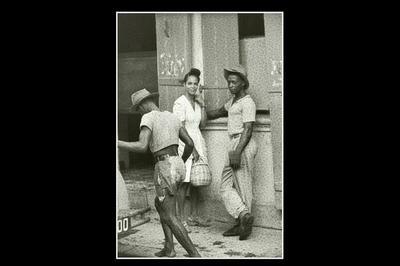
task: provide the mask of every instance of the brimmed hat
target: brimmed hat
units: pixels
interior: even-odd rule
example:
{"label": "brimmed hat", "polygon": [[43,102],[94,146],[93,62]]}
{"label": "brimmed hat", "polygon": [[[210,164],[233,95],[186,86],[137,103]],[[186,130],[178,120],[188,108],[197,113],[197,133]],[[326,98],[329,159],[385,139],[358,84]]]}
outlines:
{"label": "brimmed hat", "polygon": [[131,110],[136,111],[140,103],[146,99],[154,97],[155,98],[159,96],[159,94],[157,93],[151,93],[147,90],[145,89],[143,89],[136,92],[135,92],[131,95],[131,99],[132,105],[130,108]]}
{"label": "brimmed hat", "polygon": [[244,67],[240,65],[237,65],[235,66],[224,68],[224,76],[227,81],[229,74],[236,74],[240,76],[245,82],[245,89],[248,89],[249,85],[249,82],[247,78],[247,73]]}

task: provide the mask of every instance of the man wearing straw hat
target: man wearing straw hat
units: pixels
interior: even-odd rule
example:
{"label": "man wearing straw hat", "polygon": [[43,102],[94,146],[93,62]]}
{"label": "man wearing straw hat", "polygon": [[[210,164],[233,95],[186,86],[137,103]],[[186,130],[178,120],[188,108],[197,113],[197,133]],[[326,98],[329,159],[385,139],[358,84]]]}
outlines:
{"label": "man wearing straw hat", "polygon": [[224,76],[227,81],[228,88],[233,96],[226,104],[217,110],[207,111],[207,118],[212,119],[228,116],[228,133],[230,141],[227,150],[225,164],[222,173],[220,189],[221,195],[225,206],[229,214],[236,219],[236,223],[234,227],[223,233],[224,236],[239,236],[239,240],[246,240],[251,233],[254,218],[251,214],[252,194],[252,182],[254,165],[254,161],[257,151],[257,145],[252,137],[253,125],[255,121],[256,109],[255,103],[247,92],[249,86],[246,71],[241,65],[238,65],[224,69]]}
{"label": "man wearing straw hat", "polygon": [[[154,254],[159,257],[175,257],[176,253],[174,249],[173,235],[188,253],[190,257],[200,257],[186,230],[176,215],[176,197],[178,188],[185,177],[185,162],[192,152],[194,145],[192,140],[178,118],[170,112],[166,111],[161,112],[155,103],[158,93],[151,93],[145,89],[136,92],[131,95],[132,107],[133,111],[139,111],[142,115],[139,138],[138,142],[130,142],[118,141],[118,147],[124,149],[134,152],[139,152],[144,153],[149,148],[153,155],[155,162],[154,180],[156,193],[155,204],[157,210],[160,216],[160,220],[165,236],[165,244],[163,250]],[[181,159],[178,155],[179,138],[185,143],[185,148]]]}

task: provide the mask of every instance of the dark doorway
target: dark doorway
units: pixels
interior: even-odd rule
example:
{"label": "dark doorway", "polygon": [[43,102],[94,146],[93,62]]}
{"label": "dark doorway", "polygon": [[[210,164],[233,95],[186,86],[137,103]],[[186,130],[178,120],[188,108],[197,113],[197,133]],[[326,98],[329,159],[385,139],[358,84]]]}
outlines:
{"label": "dark doorway", "polygon": [[118,14],[118,52],[121,53],[142,52],[145,51],[156,51],[156,33],[155,18],[155,14]]}
{"label": "dark doorway", "polygon": [[[139,90],[145,88],[151,92],[158,92],[157,60],[156,43],[156,31],[155,14],[140,14],[131,13],[127,14],[118,14],[118,43],[117,47],[118,51],[118,139],[128,141],[137,141],[139,137],[141,116],[138,112],[132,112],[129,108],[131,104],[130,99],[130,95],[134,92]],[[121,172],[132,169],[153,168],[153,159],[150,151],[144,154],[129,152],[119,150],[119,163]]]}

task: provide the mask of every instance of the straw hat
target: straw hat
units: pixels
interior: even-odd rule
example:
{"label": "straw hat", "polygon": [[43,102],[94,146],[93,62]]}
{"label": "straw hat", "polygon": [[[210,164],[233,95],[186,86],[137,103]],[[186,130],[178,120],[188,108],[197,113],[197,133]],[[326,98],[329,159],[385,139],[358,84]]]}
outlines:
{"label": "straw hat", "polygon": [[159,96],[159,94],[157,93],[151,93],[147,90],[145,88],[143,89],[133,93],[131,96],[131,99],[132,105],[130,108],[131,110],[136,111],[140,103],[146,99],[151,98],[155,98]]}
{"label": "straw hat", "polygon": [[247,78],[247,73],[245,68],[241,65],[237,65],[235,66],[224,68],[224,76],[227,81],[229,74],[236,74],[240,76],[245,82],[245,89],[248,89],[249,85],[249,82]]}

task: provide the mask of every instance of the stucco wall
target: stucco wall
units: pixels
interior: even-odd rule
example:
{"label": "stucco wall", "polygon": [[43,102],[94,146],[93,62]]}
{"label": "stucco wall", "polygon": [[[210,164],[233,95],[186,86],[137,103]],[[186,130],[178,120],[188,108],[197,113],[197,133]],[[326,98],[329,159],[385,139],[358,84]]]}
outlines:
{"label": "stucco wall", "polygon": [[268,62],[267,57],[261,55],[266,55],[266,42],[264,37],[259,37],[255,38],[244,39],[240,40],[240,54],[241,64],[246,67],[250,86],[248,90],[255,102],[258,110],[262,109],[264,110],[268,110],[270,106],[270,97],[267,86],[269,80],[266,74]]}
{"label": "stucco wall", "polygon": [[283,24],[283,14],[265,14],[264,16],[265,38],[267,50],[266,57],[269,63],[267,65],[266,78],[268,79],[267,86],[271,101],[271,122],[272,136],[274,159],[274,166],[276,202],[276,207],[282,210],[283,200],[282,202],[283,188],[282,172],[283,162],[283,137],[282,133],[283,123],[283,76],[284,72],[283,57],[283,38],[282,34]]}
{"label": "stucco wall", "polygon": [[[271,38],[251,39],[239,41],[237,18],[237,14],[202,14],[202,36],[203,80],[205,88],[205,100],[209,109],[218,108],[227,101],[230,96],[223,74],[223,67],[241,61],[248,69],[251,88],[249,92],[256,101],[257,109],[268,110],[270,106],[269,88],[272,80],[267,74],[271,71],[273,60],[282,60],[271,56],[269,47]],[[190,15],[184,14],[177,15],[163,14],[156,14],[158,75],[160,98],[160,109],[172,111],[173,102],[185,91],[178,82],[192,65],[192,36]],[[276,200],[275,196],[271,130],[269,118],[257,116],[258,121],[254,133],[254,137],[259,145],[259,152],[256,158],[253,212],[256,218],[255,224],[277,228],[281,228],[281,216],[275,206]],[[206,129],[202,131],[208,147],[210,167],[214,177],[213,183],[205,191],[207,200],[202,203],[201,211],[219,220],[232,221],[225,209],[220,197],[219,187],[227,140],[226,118],[209,123]],[[268,28],[277,21],[274,16],[273,22],[268,21]],[[260,59],[260,55],[267,56]]]}

